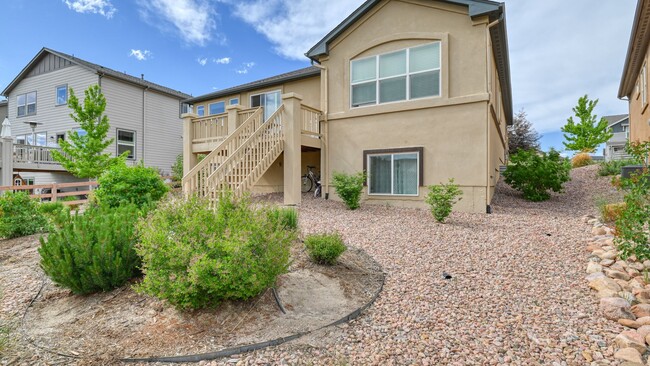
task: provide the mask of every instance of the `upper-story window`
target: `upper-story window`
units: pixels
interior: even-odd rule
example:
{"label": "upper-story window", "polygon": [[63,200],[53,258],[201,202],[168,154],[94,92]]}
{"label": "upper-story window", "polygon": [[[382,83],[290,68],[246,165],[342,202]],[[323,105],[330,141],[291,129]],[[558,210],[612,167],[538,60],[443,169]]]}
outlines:
{"label": "upper-story window", "polygon": [[209,105],[209,113],[210,115],[214,115],[218,114],[225,113],[225,103],[226,102],[223,101],[219,102],[213,103]]}
{"label": "upper-story window", "polygon": [[239,99],[237,98],[232,98],[231,100],[230,98],[229,105],[238,105],[239,103]]}
{"label": "upper-story window", "polygon": [[32,115],[36,115],[36,91],[29,93],[18,95],[16,100],[17,108],[17,116],[20,117]]}
{"label": "upper-story window", "polygon": [[441,68],[440,41],[428,44],[351,61],[351,106],[356,107],[422,98],[440,96],[441,90]]}
{"label": "upper-story window", "polygon": [[204,116],[205,114],[205,107],[202,105],[198,106],[197,107],[197,115],[200,116]]}
{"label": "upper-story window", "polygon": [[68,89],[67,85],[56,86],[56,104],[57,106],[61,105],[65,105],[67,104],[68,96]]}

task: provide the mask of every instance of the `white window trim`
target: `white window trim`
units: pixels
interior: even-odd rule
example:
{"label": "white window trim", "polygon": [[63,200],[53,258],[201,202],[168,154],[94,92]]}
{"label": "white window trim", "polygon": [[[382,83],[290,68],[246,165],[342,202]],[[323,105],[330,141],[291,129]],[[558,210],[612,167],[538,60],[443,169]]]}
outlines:
{"label": "white window trim", "polygon": [[[117,128],[116,131],[115,139],[116,143],[116,156],[120,155],[119,151],[119,147],[120,145],[125,146],[131,146],[134,148],[131,151],[133,155],[133,158],[128,158],[127,156],[127,160],[136,160],[137,156],[136,144],[137,142],[137,136],[136,131],[132,130],[123,129]],[[124,132],[133,133],[133,142],[120,142],[119,137],[119,132]]]}
{"label": "white window trim", "polygon": [[[231,98],[229,101],[229,105],[239,105],[239,98]],[[233,101],[236,101],[234,104]]]}
{"label": "white window trim", "polygon": [[[201,105],[197,106],[197,115],[201,117],[204,117],[205,115],[205,107],[204,105]],[[199,108],[203,108],[203,115],[199,114]]]}
{"label": "white window trim", "polygon": [[[209,116],[212,116],[221,114],[226,113],[226,104],[225,100],[220,100],[222,101],[218,101],[211,103],[208,104],[208,111],[207,111]],[[224,112],[220,113],[212,114],[211,111],[211,106],[219,103],[223,103],[224,107]]]}
{"label": "white window trim", "polygon": [[[60,106],[67,105],[68,99],[68,84],[63,84],[55,87],[55,106]],[[66,92],[65,102],[60,104],[58,102],[58,92],[59,88],[65,88]]]}
{"label": "white window trim", "polygon": [[[408,151],[398,152],[390,153],[392,152],[382,153],[371,153],[367,154],[367,163],[368,174],[366,183],[368,188],[367,189],[367,194],[370,196],[381,196],[418,197],[420,192],[419,191],[420,173],[420,163],[421,155],[419,151],[415,150],[413,151]],[[417,170],[416,183],[416,194],[398,194],[394,193],[394,155],[409,155],[411,154],[415,154],[417,158],[416,163]],[[370,180],[372,173],[370,170],[371,165],[370,162],[371,157],[376,156],[385,156],[390,154],[391,158],[391,193],[370,193]]]}
{"label": "white window trim", "polygon": [[[31,116],[33,116],[37,114],[37,102],[38,96],[36,91],[32,91],[32,92],[23,93],[16,96],[16,116],[19,118]],[[18,114],[18,109],[20,106],[17,101],[19,96],[24,96],[25,98],[25,105],[24,103],[25,110],[25,114],[21,115]],[[32,93],[35,95],[34,99],[34,103],[27,103],[27,95]],[[34,104],[34,113],[28,113],[28,107],[30,104]]]}
{"label": "white window trim", "polygon": [[648,103],[647,96],[647,62],[644,62],[641,73],[640,77],[641,77],[641,90],[642,110],[643,108],[644,110]]}
{"label": "white window trim", "polygon": [[[280,89],[276,89],[278,90],[273,90],[259,93],[250,95],[249,98],[249,104],[250,108],[253,108],[252,103],[252,98],[256,96],[266,95],[267,94],[278,93],[280,94],[280,98],[282,98],[282,90]],[[261,100],[261,105],[260,105],[262,108],[264,103]],[[282,101],[280,100],[281,103],[279,104],[282,104]]]}
{"label": "white window trim", "polygon": [[[349,106],[352,109],[407,102],[413,100],[417,100],[439,98],[442,96],[442,60],[443,46],[441,41],[433,41],[435,42],[426,43],[402,49],[396,50],[356,59],[349,61],[349,73],[350,77],[349,88]],[[429,45],[439,43],[439,67],[410,73],[410,50],[412,49]],[[433,71],[439,71],[438,86],[439,94],[432,96],[413,98],[410,97],[410,76]],[[381,103],[379,99],[380,95],[379,81],[406,76],[406,99],[402,100]],[[399,52],[406,50],[406,73],[382,78],[379,75],[379,57],[385,55]],[[352,83],[352,66],[353,62],[369,59],[375,57],[375,63],[376,71],[374,79],[357,82]],[[372,82],[375,81],[376,89],[375,103],[369,103],[357,106],[354,106],[352,102],[353,96],[353,86]]]}

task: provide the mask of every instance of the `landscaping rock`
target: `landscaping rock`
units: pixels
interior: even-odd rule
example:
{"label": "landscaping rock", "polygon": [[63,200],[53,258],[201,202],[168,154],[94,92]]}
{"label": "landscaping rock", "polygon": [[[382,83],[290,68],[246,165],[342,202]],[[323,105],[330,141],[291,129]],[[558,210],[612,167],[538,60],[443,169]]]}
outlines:
{"label": "landscaping rock", "polygon": [[615,263],[615,260],[611,259],[604,259],[606,260],[601,260],[600,264],[603,266],[610,266]]}
{"label": "landscaping rock", "polygon": [[589,282],[589,286],[593,289],[597,291],[605,290],[605,289],[617,292],[621,291],[622,287],[615,281],[609,278],[602,276],[604,277],[599,277],[594,279]]}
{"label": "landscaping rock", "polygon": [[591,261],[590,261],[587,267],[587,273],[591,274],[592,273],[597,273],[602,271],[603,269],[603,267],[599,264],[595,262]]}
{"label": "landscaping rock", "polygon": [[614,358],[619,360],[631,362],[636,363],[643,366],[643,360],[642,362],[641,354],[637,349],[633,348],[623,348],[614,353]]}
{"label": "landscaping rock", "polygon": [[615,337],[614,341],[621,349],[628,348],[633,348],[637,350],[641,354],[645,353],[646,347],[645,337],[640,334],[634,330],[628,330],[624,331]]}
{"label": "landscaping rock", "polygon": [[600,299],[610,297],[622,297],[618,295],[620,292],[615,291],[608,289],[604,289],[602,290],[597,292],[596,296]]}
{"label": "landscaping rock", "polygon": [[608,251],[598,256],[603,260],[615,260],[617,257],[617,252],[614,250],[610,250],[612,251]]}
{"label": "landscaping rock", "polygon": [[645,339],[648,334],[650,334],[650,325],[642,325],[637,329],[637,333],[643,338]]}
{"label": "landscaping rock", "polygon": [[642,263],[636,262],[629,262],[628,265],[629,268],[632,268],[636,270],[641,272],[642,271],[646,268],[645,267]]}
{"label": "landscaping rock", "polygon": [[632,312],[637,318],[650,316],[650,304],[638,304],[633,306],[632,305],[631,310]]}
{"label": "landscaping rock", "polygon": [[618,271],[619,270],[609,269],[605,269],[605,274],[609,277],[613,279],[619,279],[625,281],[629,281],[632,277],[626,273]]}
{"label": "landscaping rock", "polygon": [[604,227],[594,227],[592,230],[592,235],[596,235],[597,236],[602,235],[606,235],[607,233]]}
{"label": "landscaping rock", "polygon": [[602,298],[600,301],[600,309],[605,318],[616,321],[619,319],[629,319],[634,320],[636,319],[635,315],[631,312],[630,305],[626,300],[619,297],[609,297],[607,298]]}
{"label": "landscaping rock", "polygon": [[618,323],[626,327],[636,329],[640,327],[642,326],[640,325],[638,321],[625,318],[621,319],[618,319]]}
{"label": "landscaping rock", "polygon": [[650,317],[639,317],[641,318],[637,318],[636,321],[640,326],[646,325],[650,325]]}

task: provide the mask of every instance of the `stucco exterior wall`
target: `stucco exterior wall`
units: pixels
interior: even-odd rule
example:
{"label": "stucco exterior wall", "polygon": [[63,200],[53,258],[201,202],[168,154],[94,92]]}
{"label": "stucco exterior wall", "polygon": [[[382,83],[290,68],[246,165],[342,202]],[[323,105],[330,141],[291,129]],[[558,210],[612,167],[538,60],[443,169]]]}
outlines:
{"label": "stucco exterior wall", "polygon": [[[423,183],[416,197],[364,195],[365,202],[408,206],[425,207],[423,200],[427,185],[442,183],[453,177],[462,188],[464,196],[454,209],[471,212],[485,212],[498,175],[489,174],[489,170],[493,170],[502,155],[503,147],[493,146],[497,139],[488,137],[490,90],[488,74],[497,72],[490,69],[487,30],[487,21],[474,21],[468,16],[466,7],[450,5],[437,2],[404,0],[400,1],[385,1],[376,6],[330,45],[329,56],[320,60],[329,72],[328,85],[329,173],[336,171],[352,173],[363,170],[363,150],[423,147]],[[428,43],[441,41],[441,96],[354,108],[350,107],[350,60]],[[337,199],[334,190],[330,188],[330,198]]]}
{"label": "stucco exterior wall", "polygon": [[[642,78],[642,72],[639,72],[636,85],[629,100],[630,128],[630,141],[646,141],[650,140],[650,108],[647,107],[650,102],[650,92],[647,87],[645,91],[646,97],[646,102],[644,105],[641,93],[642,88],[641,85],[645,82]],[[646,76],[645,85],[649,87],[650,77],[648,74],[650,71],[650,56],[649,58],[650,48],[645,53]]]}

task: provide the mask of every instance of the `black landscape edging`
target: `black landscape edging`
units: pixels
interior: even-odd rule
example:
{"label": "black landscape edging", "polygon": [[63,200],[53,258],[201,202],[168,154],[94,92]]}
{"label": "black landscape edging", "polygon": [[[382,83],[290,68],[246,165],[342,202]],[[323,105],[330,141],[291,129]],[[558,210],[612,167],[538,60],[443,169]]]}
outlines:
{"label": "black landscape edging", "polygon": [[292,335],[263,342],[229,348],[214,352],[180,356],[140,358],[132,358],[120,359],[119,361],[130,363],[135,362],[165,362],[169,363],[186,362],[196,362],[216,359],[259,350],[273,346],[276,346],[294,340],[311,333],[333,326],[348,322],[360,316],[362,312],[370,307],[376,300],[382,291],[385,283],[386,275],[380,265],[372,257],[368,256],[380,268],[381,274],[381,282],[378,290],[367,303],[340,319],[311,331],[298,333]]}

